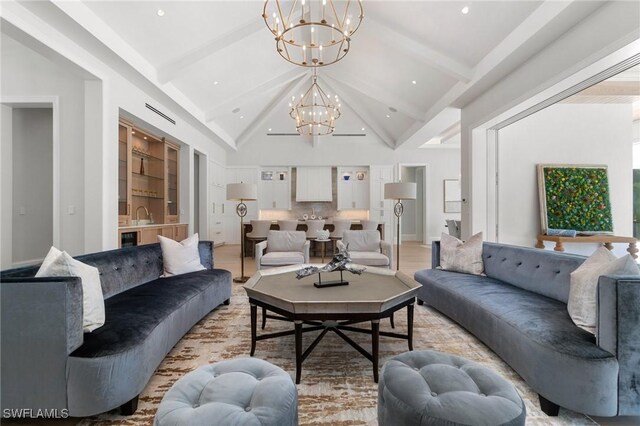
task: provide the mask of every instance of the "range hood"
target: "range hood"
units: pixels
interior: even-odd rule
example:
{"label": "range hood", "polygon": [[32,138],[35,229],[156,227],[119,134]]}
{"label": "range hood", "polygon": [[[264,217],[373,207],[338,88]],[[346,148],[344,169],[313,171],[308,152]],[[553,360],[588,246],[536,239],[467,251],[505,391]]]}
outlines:
{"label": "range hood", "polygon": [[332,202],[332,171],[331,167],[296,167],[296,202]]}

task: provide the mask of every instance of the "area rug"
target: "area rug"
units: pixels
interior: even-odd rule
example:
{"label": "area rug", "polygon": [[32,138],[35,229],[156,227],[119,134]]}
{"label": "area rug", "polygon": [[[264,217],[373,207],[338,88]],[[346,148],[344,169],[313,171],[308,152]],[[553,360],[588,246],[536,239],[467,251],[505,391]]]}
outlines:
{"label": "area rug", "polygon": [[[377,385],[373,380],[371,363],[333,333],[329,333],[303,364],[301,382],[297,387],[299,396],[299,420],[301,425],[377,425]],[[196,325],[172,350],[161,364],[140,396],[139,407],[134,416],[122,417],[115,411],[82,420],[81,425],[151,425],[158,405],[166,391],[183,375],[202,365],[232,358],[249,356],[250,342],[250,328],[248,299],[241,285],[234,284],[233,294],[230,305],[217,308]],[[562,409],[558,417],[548,417],[539,408],[536,394],[517,374],[486,346],[453,322],[429,307],[416,305],[414,321],[414,350],[434,350],[459,355],[480,363],[499,373],[513,383],[526,403],[528,425],[595,425],[593,421],[583,415]],[[255,356],[277,365],[295,377],[294,340],[291,336],[257,342]],[[380,365],[393,356],[408,350],[406,340],[380,337]],[[269,319],[265,333],[289,329],[292,324]],[[396,314],[396,329],[406,331],[406,309]],[[351,333],[351,337],[365,348],[370,348],[369,336]],[[304,336],[305,348],[316,335],[309,333]],[[381,329],[390,329],[389,320],[381,321]]]}

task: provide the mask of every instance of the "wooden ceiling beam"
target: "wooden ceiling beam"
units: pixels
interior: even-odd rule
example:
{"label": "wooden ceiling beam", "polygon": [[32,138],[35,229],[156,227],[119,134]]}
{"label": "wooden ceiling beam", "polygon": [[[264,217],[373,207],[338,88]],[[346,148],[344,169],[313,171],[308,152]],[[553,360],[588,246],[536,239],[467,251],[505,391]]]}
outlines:
{"label": "wooden ceiling beam", "polygon": [[359,100],[354,97],[352,97],[344,90],[335,90],[341,88],[341,83],[332,79],[330,83],[323,77],[319,77],[322,83],[321,85],[329,89],[333,93],[337,93],[340,99],[342,100],[341,103],[349,106],[351,111],[363,121],[367,127],[371,129],[381,140],[391,148],[395,150],[395,142],[392,137],[390,137],[383,127],[378,124],[379,121],[375,119],[368,114]]}
{"label": "wooden ceiling beam", "polygon": [[379,83],[373,84],[369,83],[364,79],[355,79],[351,76],[342,74],[339,79],[331,77],[332,76],[324,72],[323,78],[332,82],[337,82],[347,86],[361,94],[369,97],[379,102],[387,107],[393,107],[403,114],[418,122],[424,123],[424,118],[420,108],[404,100],[387,90]]}
{"label": "wooden ceiling beam", "polygon": [[375,23],[375,25],[370,26],[370,33],[377,38],[380,42],[448,75],[448,76],[465,83],[471,81],[473,74],[473,69],[451,57],[442,53],[422,42],[407,36],[390,27],[383,18],[367,13],[367,19]]}
{"label": "wooden ceiling beam", "polygon": [[158,67],[157,74],[158,81],[162,84],[169,82],[180,76],[180,73],[185,69],[199,62],[225,48],[240,41],[258,31],[266,29],[262,18],[256,18],[241,25],[214,39],[210,40],[202,45],[193,49],[178,57]]}
{"label": "wooden ceiling beam", "polygon": [[231,99],[227,100],[220,104],[208,110],[205,114],[205,121],[211,121],[222,114],[247,103],[257,96],[261,95],[268,91],[290,83],[295,80],[303,76],[308,74],[308,71],[297,68],[293,68],[269,80],[249,88],[242,93]]}
{"label": "wooden ceiling beam", "polygon": [[306,75],[306,74],[289,83],[283,90],[279,91],[260,113],[258,113],[255,119],[249,123],[245,129],[236,140],[237,146],[240,147],[249,141],[252,136],[260,129],[261,129],[273,113],[282,113],[282,111],[279,107],[279,104],[290,97],[292,93],[297,93],[303,84],[310,82]]}

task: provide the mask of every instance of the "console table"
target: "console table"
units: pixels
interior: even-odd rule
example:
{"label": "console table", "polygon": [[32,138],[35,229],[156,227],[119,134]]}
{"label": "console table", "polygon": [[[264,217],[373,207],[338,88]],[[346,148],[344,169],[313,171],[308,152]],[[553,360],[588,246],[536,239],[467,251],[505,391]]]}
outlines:
{"label": "console table", "polygon": [[638,258],[637,240],[632,237],[626,237],[610,235],[595,235],[571,237],[561,236],[552,236],[540,234],[537,238],[536,248],[544,248],[544,241],[556,242],[555,243],[554,251],[564,252],[564,243],[602,243],[607,249],[612,250],[613,248],[613,243],[626,243],[629,245],[627,249],[634,259]]}

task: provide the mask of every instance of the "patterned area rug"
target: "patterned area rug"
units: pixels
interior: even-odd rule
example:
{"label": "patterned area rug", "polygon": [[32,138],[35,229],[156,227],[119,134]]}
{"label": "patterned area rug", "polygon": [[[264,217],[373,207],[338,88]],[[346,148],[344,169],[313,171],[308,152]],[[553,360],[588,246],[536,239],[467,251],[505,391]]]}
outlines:
{"label": "patterned area rug", "polygon": [[[377,425],[377,385],[373,380],[371,363],[333,333],[329,333],[303,364],[301,383],[298,387],[299,399],[299,419],[301,425]],[[183,375],[201,365],[237,357],[248,357],[250,347],[250,328],[248,299],[241,285],[235,284],[230,306],[221,306],[200,321],[173,349],[163,361],[140,396],[138,411],[133,416],[122,417],[115,411],[82,420],[81,425],[151,425],[158,405],[166,391]],[[539,408],[536,394],[516,373],[488,348],[459,326],[431,308],[416,305],[414,320],[414,350],[435,350],[463,356],[487,366],[513,382],[526,403],[528,425],[596,425],[586,416],[562,409],[558,418],[547,417]],[[275,364],[295,377],[294,337],[288,336],[258,342],[255,356]],[[406,340],[380,337],[380,367],[389,358],[408,350]],[[291,328],[292,324],[269,319],[265,332],[281,331]],[[396,330],[406,331],[406,310],[396,313]],[[369,336],[350,333],[350,337],[366,348],[370,348]],[[304,348],[315,338],[315,333],[307,333],[304,338]],[[381,321],[381,330],[390,329],[389,321]]]}

